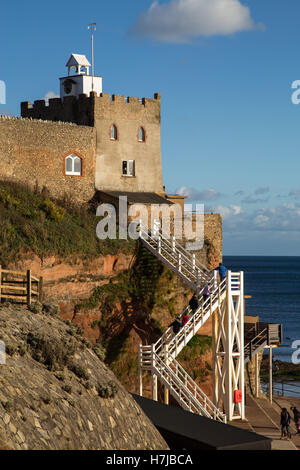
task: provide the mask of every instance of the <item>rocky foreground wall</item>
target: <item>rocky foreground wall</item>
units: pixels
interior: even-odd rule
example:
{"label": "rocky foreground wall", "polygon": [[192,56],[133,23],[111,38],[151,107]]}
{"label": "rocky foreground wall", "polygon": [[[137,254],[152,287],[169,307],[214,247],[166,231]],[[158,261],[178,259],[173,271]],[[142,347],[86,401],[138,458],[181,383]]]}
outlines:
{"label": "rocky foreground wall", "polygon": [[6,344],[6,364],[0,365],[0,449],[116,449],[168,449],[167,445],[156,429],[113,374],[100,359],[102,353],[101,348],[93,347],[82,337],[74,326],[62,322],[49,307],[38,313],[31,312],[22,307],[3,304],[0,308],[0,340]]}

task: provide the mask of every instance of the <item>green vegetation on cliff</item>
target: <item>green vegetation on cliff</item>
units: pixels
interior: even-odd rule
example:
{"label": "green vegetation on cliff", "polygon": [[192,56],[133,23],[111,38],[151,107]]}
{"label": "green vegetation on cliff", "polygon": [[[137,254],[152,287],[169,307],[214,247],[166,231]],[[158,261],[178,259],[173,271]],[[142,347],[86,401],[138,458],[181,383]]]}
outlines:
{"label": "green vegetation on cliff", "polygon": [[131,240],[99,240],[96,236],[96,228],[99,218],[86,207],[80,207],[73,205],[69,199],[54,202],[45,190],[39,191],[37,187],[34,192],[24,185],[8,182],[0,182],[0,259],[3,266],[27,253],[33,253],[42,258],[47,256],[56,255],[66,258],[78,254],[93,257],[103,254],[114,254],[120,251],[124,253],[133,251],[136,243]]}
{"label": "green vegetation on cliff", "polygon": [[163,329],[158,320],[151,316],[153,309],[157,302],[158,288],[158,284],[161,278],[164,269],[163,265],[144,248],[137,243],[134,263],[130,269],[113,278],[113,282],[96,287],[90,297],[75,308],[77,313],[81,310],[89,310],[99,307],[101,313],[99,321],[93,323],[93,327],[99,327],[101,334],[101,339],[102,343],[106,349],[106,361],[110,366],[115,361],[127,350],[127,341],[132,328],[139,328],[145,331],[145,335],[152,340],[159,337],[162,333]]}

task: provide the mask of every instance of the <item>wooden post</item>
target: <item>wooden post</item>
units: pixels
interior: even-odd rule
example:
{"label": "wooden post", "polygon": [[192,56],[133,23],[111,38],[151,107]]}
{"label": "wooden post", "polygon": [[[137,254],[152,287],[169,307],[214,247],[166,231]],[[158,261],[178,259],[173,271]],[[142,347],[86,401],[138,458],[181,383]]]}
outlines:
{"label": "wooden post", "polygon": [[26,280],[27,282],[27,306],[30,307],[31,303],[31,270],[27,270]]}
{"label": "wooden post", "polygon": [[164,387],[164,402],[167,406],[169,403],[169,390],[165,385]]}
{"label": "wooden post", "polygon": [[157,380],[157,376],[152,370],[152,400],[157,401],[158,401],[158,395]]}
{"label": "wooden post", "polygon": [[39,280],[38,288],[39,296],[39,302],[41,302],[42,304],[43,298],[43,277],[40,277]]}

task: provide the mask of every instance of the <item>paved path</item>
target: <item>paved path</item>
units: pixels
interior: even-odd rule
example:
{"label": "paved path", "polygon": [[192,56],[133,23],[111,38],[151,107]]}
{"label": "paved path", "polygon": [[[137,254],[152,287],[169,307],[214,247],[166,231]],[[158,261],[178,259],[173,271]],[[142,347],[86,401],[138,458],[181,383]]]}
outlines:
{"label": "paved path", "polygon": [[279,422],[280,424],[280,417],[281,407],[286,407],[290,412],[290,406],[294,405],[298,407],[297,400],[290,398],[275,398],[274,402],[272,406],[266,398],[255,399],[247,394],[246,405],[246,414],[247,420],[244,422],[238,421],[231,423],[235,426],[252,431],[270,438],[272,439],[272,450],[300,450],[300,435],[295,435],[296,429],[293,422],[291,426],[292,436],[292,440],[281,440],[280,438],[281,432]]}

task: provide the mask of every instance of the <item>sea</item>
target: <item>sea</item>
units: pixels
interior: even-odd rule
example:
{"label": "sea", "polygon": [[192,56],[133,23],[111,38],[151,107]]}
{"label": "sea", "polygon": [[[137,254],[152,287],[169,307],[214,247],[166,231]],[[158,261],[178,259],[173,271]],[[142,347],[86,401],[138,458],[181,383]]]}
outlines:
{"label": "sea", "polygon": [[292,349],[292,343],[296,340],[300,340],[300,257],[285,257],[223,256],[223,264],[233,272],[244,271],[244,286],[245,294],[252,297],[246,300],[246,315],[258,315],[261,322],[272,323],[279,323],[283,325],[283,341],[282,346],[273,350],[274,360],[278,359],[287,362],[292,362],[292,355],[295,349]]}
{"label": "sea", "polygon": [[[244,280],[245,294],[252,297],[246,300],[246,315],[259,316],[260,321],[268,323],[279,323],[283,325],[283,341],[281,346],[273,349],[273,354],[274,360],[279,360],[292,363],[292,354],[297,350],[292,348],[293,342],[298,340],[300,345],[300,257],[223,256],[223,264],[233,272],[244,271]],[[285,388],[284,394],[292,396],[300,396],[300,382],[286,382],[285,384],[279,383],[274,384],[276,390],[281,394],[281,389]]]}

